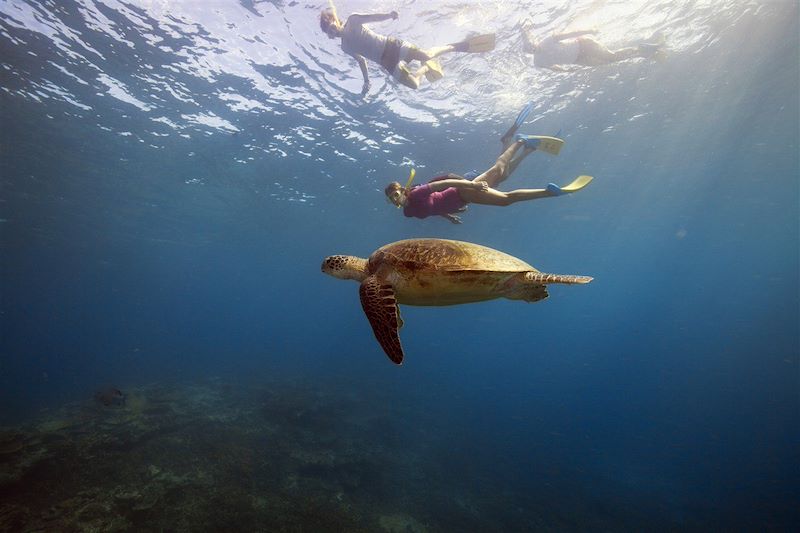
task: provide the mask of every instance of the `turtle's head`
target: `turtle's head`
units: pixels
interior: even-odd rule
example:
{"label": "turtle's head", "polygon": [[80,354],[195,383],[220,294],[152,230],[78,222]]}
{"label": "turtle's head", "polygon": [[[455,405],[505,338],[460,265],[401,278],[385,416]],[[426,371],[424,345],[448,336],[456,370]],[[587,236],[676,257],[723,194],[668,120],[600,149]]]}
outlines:
{"label": "turtle's head", "polygon": [[367,260],[353,256],[339,255],[334,255],[326,258],[323,262],[321,268],[322,272],[340,279],[349,279],[361,281],[367,277]]}

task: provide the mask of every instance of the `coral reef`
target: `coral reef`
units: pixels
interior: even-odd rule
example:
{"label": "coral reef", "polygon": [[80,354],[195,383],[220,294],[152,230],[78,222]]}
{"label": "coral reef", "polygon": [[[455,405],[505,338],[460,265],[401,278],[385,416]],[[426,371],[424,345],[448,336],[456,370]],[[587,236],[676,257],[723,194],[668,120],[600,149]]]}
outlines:
{"label": "coral reef", "polygon": [[388,497],[391,488],[385,474],[387,468],[402,469],[403,453],[375,446],[374,413],[364,413],[361,400],[287,382],[247,390],[218,381],[176,386],[153,385],[126,391],[126,405],[104,406],[96,401],[67,405],[25,426],[0,430],[0,531],[195,531],[204,530],[295,531],[428,531]]}

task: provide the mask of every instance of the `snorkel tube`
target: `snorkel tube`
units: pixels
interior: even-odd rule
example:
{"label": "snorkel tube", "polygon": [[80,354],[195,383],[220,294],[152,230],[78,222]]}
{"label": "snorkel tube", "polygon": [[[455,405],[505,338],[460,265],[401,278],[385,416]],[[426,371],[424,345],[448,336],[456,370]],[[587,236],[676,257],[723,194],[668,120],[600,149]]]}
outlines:
{"label": "snorkel tube", "polygon": [[[411,185],[414,179],[415,175],[415,169],[411,168],[408,180],[403,188],[404,193],[407,197],[408,194],[411,190]],[[400,205],[396,205],[396,206],[399,210],[402,206]]]}
{"label": "snorkel tube", "polygon": [[339,21],[338,15],[335,6],[333,2],[333,0],[328,0],[329,6],[329,8],[328,8],[333,15],[334,19],[337,21]]}
{"label": "snorkel tube", "polygon": [[411,185],[414,179],[415,175],[415,169],[411,168],[409,177],[404,187],[404,191],[405,190],[407,194],[411,189]]}

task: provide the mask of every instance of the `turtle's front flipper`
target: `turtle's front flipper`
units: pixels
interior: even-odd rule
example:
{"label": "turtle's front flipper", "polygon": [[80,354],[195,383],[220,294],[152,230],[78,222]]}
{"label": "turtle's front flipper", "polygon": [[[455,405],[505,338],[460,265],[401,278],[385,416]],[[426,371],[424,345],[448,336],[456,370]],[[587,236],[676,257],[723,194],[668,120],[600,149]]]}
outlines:
{"label": "turtle's front flipper", "polygon": [[360,296],[362,307],[371,325],[376,338],[390,359],[397,364],[402,364],[404,354],[400,341],[398,331],[402,323],[399,314],[394,290],[391,285],[382,283],[375,275],[370,275],[360,284]]}

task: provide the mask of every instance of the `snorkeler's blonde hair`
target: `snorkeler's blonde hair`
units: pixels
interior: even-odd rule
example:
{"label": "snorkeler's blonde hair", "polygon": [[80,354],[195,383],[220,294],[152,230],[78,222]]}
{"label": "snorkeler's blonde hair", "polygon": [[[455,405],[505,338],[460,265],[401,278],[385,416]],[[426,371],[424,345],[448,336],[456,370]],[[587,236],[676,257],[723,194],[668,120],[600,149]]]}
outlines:
{"label": "snorkeler's blonde hair", "polygon": [[331,27],[335,26],[340,23],[340,21],[336,13],[335,8],[331,7],[323,9],[320,15],[320,27],[324,33],[328,34]]}

